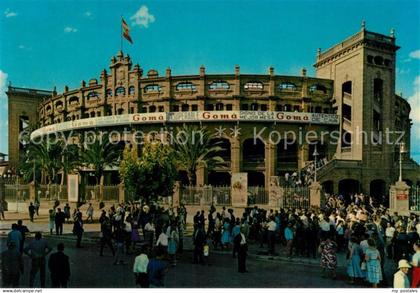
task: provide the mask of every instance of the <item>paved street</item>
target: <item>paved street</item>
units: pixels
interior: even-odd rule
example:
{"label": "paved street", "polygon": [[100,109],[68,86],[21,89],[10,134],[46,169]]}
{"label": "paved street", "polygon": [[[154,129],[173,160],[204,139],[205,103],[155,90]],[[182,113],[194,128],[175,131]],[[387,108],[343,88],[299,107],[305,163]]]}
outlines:
{"label": "paved street", "polygon": [[[320,278],[319,259],[295,258],[289,260],[283,256],[284,248],[279,245],[277,249],[279,256],[273,258],[258,255],[261,250],[255,245],[251,245],[247,268],[249,272],[244,274],[237,273],[237,260],[232,258],[231,251],[212,251],[209,266],[192,265],[192,244],[189,237],[185,241],[186,250],[180,258],[176,267],[171,267],[167,275],[166,282],[166,287],[312,287],[343,288],[355,287],[346,283],[345,261],[344,254],[339,254],[339,264],[337,280],[326,279]],[[60,241],[64,241],[66,246],[65,252],[70,256],[72,273],[70,287],[134,287],[132,267],[135,255],[129,255],[125,257],[126,265],[112,266],[113,259],[110,251],[105,248],[105,257],[99,257],[98,234],[99,224],[86,224],[85,241],[81,241],[84,248],[80,249],[75,248],[75,238],[70,232],[72,228],[72,224],[66,224],[64,230],[66,235],[49,237],[48,233],[44,233],[54,247]],[[11,224],[21,215],[9,213],[5,216],[11,220],[0,222],[1,240],[3,240]],[[39,230],[47,231],[46,218],[36,219],[34,224],[24,219],[25,223],[31,231]],[[25,256],[25,275],[21,282],[22,286],[27,286],[29,282],[30,259]],[[394,267],[389,264],[385,267],[388,278],[392,275]],[[1,241],[2,249],[5,249],[5,241]],[[47,280],[47,286],[51,286],[48,275]]]}

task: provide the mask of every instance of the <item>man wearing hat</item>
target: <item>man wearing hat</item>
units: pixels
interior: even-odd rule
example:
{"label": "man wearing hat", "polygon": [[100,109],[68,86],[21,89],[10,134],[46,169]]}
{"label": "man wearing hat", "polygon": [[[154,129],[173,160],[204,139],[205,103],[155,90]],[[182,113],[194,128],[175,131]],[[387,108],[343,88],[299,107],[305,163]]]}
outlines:
{"label": "man wearing hat", "polygon": [[398,267],[399,271],[394,274],[394,288],[410,288],[410,285],[409,280],[407,276],[408,271],[411,266],[406,259],[401,259],[398,263]]}

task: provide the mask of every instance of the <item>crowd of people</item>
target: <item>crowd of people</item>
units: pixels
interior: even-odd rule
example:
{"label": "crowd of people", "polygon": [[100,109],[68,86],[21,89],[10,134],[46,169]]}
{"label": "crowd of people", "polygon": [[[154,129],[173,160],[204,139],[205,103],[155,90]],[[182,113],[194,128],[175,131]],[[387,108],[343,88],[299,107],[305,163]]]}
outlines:
{"label": "crowd of people", "polygon": [[[293,261],[295,257],[314,258],[320,257],[320,274],[323,278],[337,278],[338,253],[345,254],[348,283],[374,287],[383,286],[387,287],[392,286],[399,288],[418,287],[420,283],[419,261],[420,257],[420,221],[417,215],[404,216],[393,213],[383,206],[376,204],[370,196],[355,193],[346,200],[341,196],[329,195],[323,207],[306,209],[293,208],[274,210],[266,210],[256,206],[246,208],[239,213],[235,209],[223,207],[219,210],[212,206],[207,210],[198,211],[193,217],[191,230],[187,225],[187,210],[183,204],[176,209],[136,203],[119,204],[108,209],[103,208],[98,219],[100,224],[100,241],[99,256],[104,256],[105,247],[113,254],[113,265],[127,264],[128,255],[136,254],[133,268],[136,284],[142,287],[165,287],[165,275],[170,266],[176,266],[178,257],[183,253],[185,237],[191,237],[193,246],[191,260],[193,264],[206,265],[210,263],[211,251],[219,250],[230,251],[232,258],[237,258],[238,273],[247,273],[246,262],[249,244],[259,252],[263,251],[269,255],[283,255]],[[31,252],[31,248],[24,248],[25,230],[21,222],[13,226],[8,238],[9,249],[18,251],[20,256],[26,252],[29,256],[41,255],[44,259],[51,249],[48,245],[33,244],[36,250],[44,247],[43,253]],[[67,204],[62,211],[58,206],[49,212],[49,223],[50,233],[62,234],[62,224],[70,221],[70,208]],[[73,213],[73,232],[77,237],[76,247],[80,247],[83,233],[83,216],[78,208]],[[388,283],[390,276],[385,276],[385,261],[399,267],[394,276],[393,284]],[[93,221],[94,211],[90,204],[86,211],[86,221]],[[43,262],[38,259],[32,262],[35,273],[43,268]],[[41,272],[41,285],[45,284],[45,273]],[[58,252],[63,253],[63,247],[59,246]],[[59,286],[66,285],[60,281]]]}

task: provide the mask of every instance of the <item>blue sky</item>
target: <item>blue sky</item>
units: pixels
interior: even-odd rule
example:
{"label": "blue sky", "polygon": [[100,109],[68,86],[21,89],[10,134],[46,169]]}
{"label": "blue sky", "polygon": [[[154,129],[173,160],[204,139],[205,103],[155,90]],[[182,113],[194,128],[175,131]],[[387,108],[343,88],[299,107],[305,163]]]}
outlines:
{"label": "blue sky", "polygon": [[367,30],[388,34],[391,28],[396,28],[397,43],[401,46],[398,54],[396,91],[408,99],[412,106],[413,129],[412,134],[412,155],[420,163],[420,1],[404,0],[356,1],[308,0],[266,1],[262,0],[228,1],[213,0],[209,1],[166,1],[162,0],[148,1],[37,1],[1,0],[0,5],[0,152],[7,152],[7,99],[4,92],[9,81],[15,86],[51,89],[56,85],[58,92],[62,92],[65,84],[74,89],[79,86],[82,79],[99,78],[100,70],[108,67],[110,59],[120,49],[120,15],[124,16],[130,26],[134,45],[124,42],[124,50],[147,71],[153,67],[163,74],[166,67],[171,67],[173,74],[197,74],[201,64],[205,65],[207,73],[233,73],[235,64],[239,64],[243,73],[266,73],[269,66],[274,66],[277,74],[298,75],[302,67],[307,68],[310,75],[314,74],[313,65],[317,48],[326,49],[358,31],[362,20],[366,20]]}

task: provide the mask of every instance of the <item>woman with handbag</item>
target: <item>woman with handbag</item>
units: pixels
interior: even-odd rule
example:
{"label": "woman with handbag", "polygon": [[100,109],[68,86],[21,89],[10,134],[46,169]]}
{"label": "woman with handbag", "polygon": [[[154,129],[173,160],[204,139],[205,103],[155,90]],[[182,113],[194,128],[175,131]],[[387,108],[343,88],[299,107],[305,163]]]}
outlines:
{"label": "woman with handbag", "polygon": [[369,247],[366,250],[365,255],[366,267],[367,275],[366,273],[366,278],[369,283],[371,283],[373,288],[377,288],[377,286],[382,279],[381,260],[380,253],[376,247],[376,245],[375,241],[371,238],[367,239]]}

